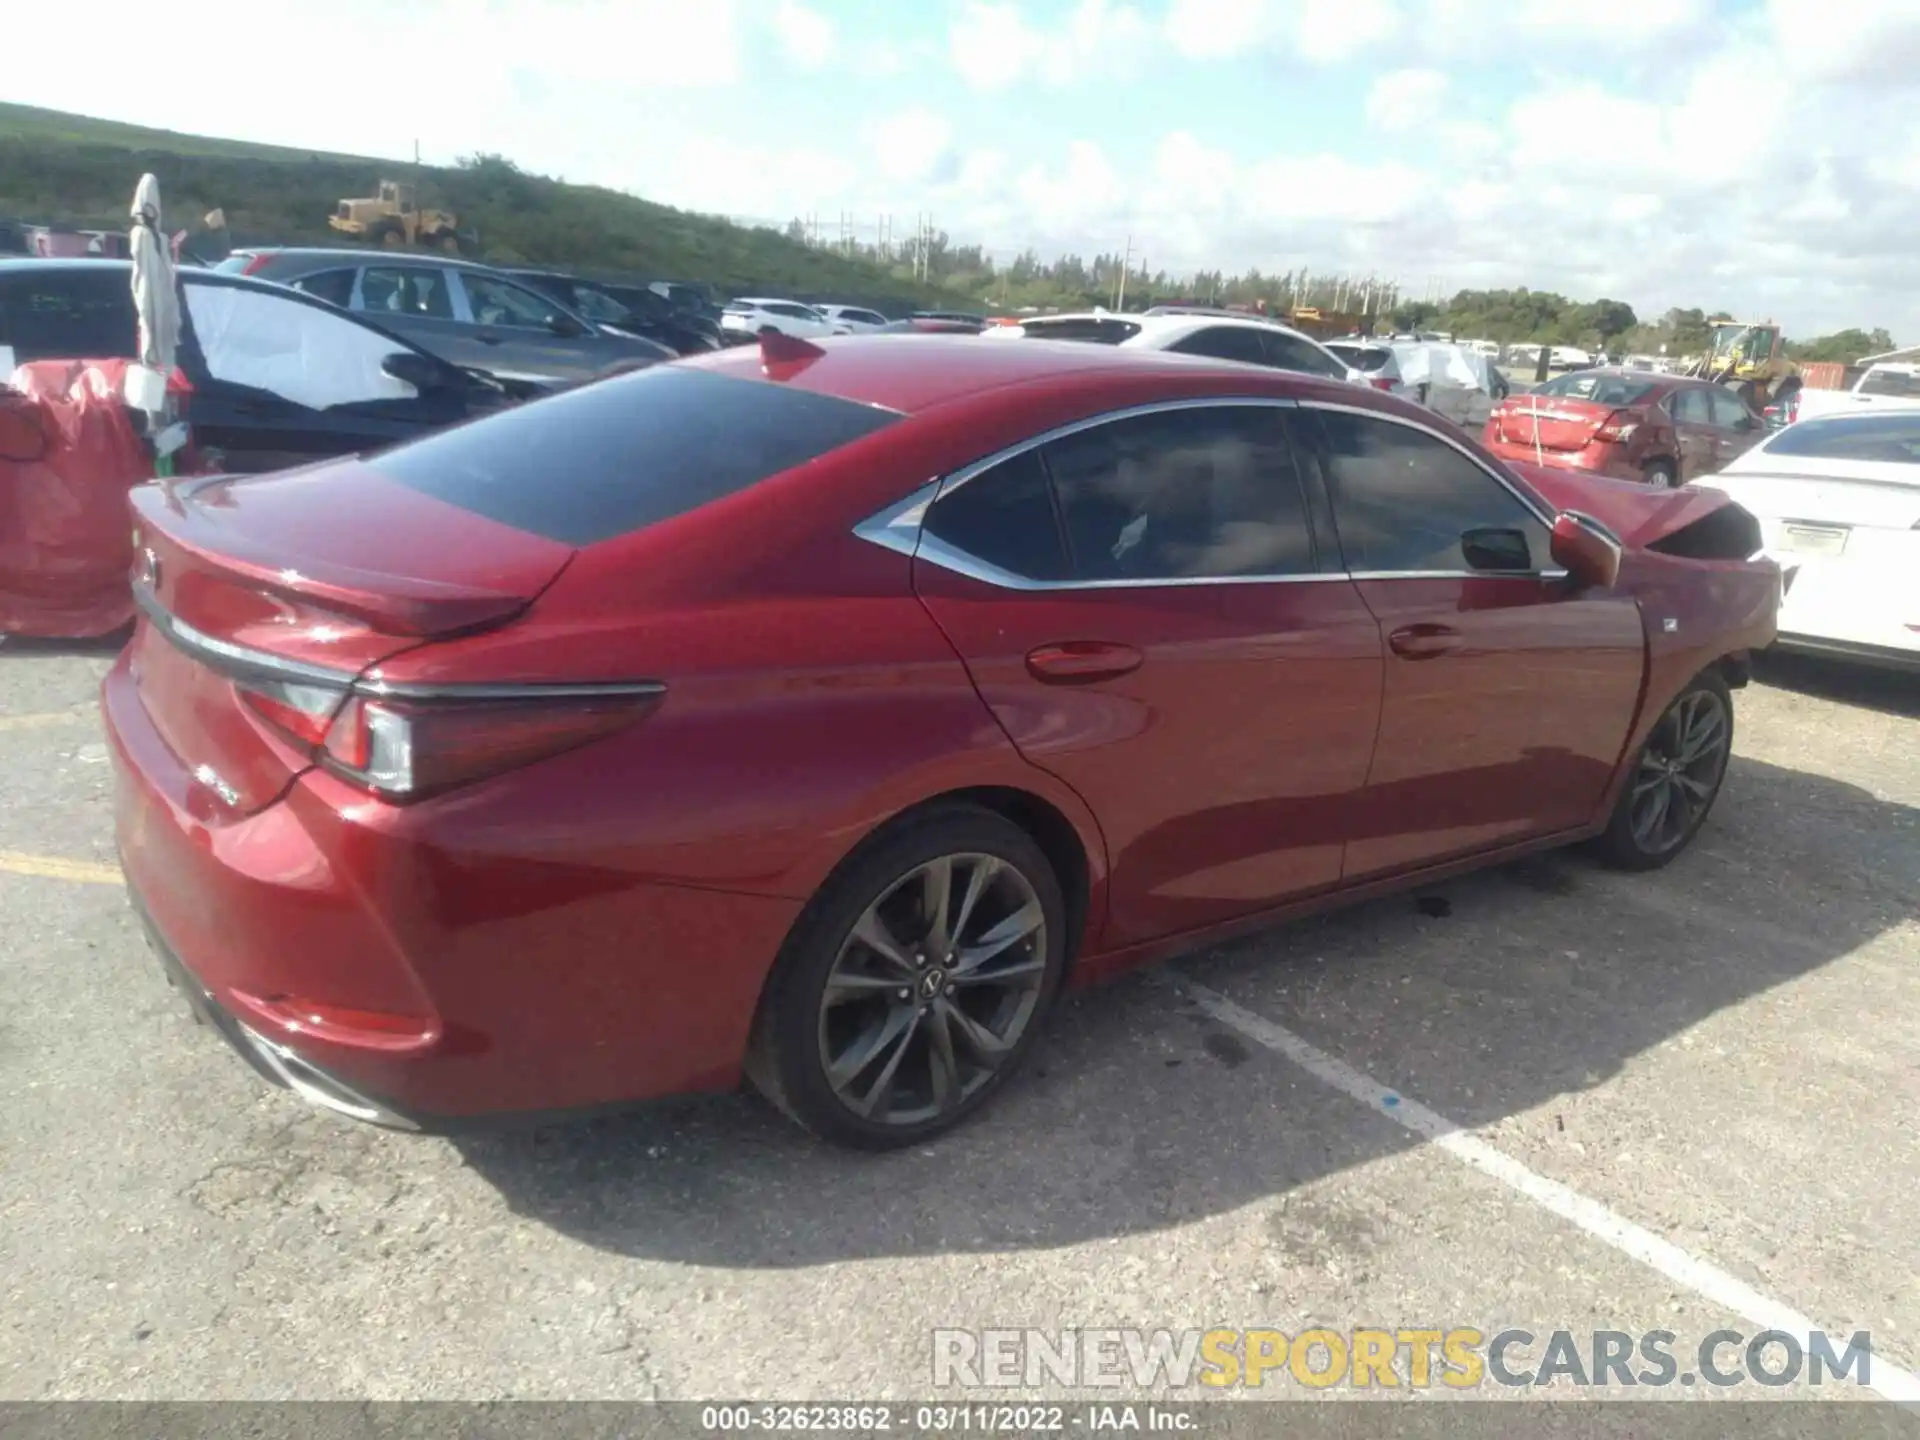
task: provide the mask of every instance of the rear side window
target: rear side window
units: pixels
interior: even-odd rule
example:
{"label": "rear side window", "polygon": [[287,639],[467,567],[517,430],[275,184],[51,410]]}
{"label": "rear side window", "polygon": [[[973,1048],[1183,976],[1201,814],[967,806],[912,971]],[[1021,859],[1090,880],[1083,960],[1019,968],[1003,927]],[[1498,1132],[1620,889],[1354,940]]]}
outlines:
{"label": "rear side window", "polygon": [[1330,378],[1346,379],[1346,367],[1306,340],[1282,333],[1272,332],[1261,336],[1267,355],[1268,363],[1279,368]]}
{"label": "rear side window", "polygon": [[1168,347],[1173,352],[1257,364],[1267,363],[1260,333],[1250,326],[1214,326],[1198,331]]}
{"label": "rear side window", "polygon": [[1068,578],[1072,570],[1056,518],[1047,474],[1037,450],[1028,450],[977,476],[939,500],[929,511],[923,528],[928,536],[1003,571],[1029,580],[1056,581]]}
{"label": "rear side window", "polygon": [[1920,412],[1811,419],[1796,423],[1779,432],[1764,448],[1768,455],[1915,465],[1920,467]]}
{"label": "rear side window", "polygon": [[1857,386],[1857,393],[1868,395],[1894,396],[1920,398],[1920,371],[1910,367],[1898,369],[1884,366],[1876,366],[1869,369],[1862,377]]}
{"label": "rear side window", "polygon": [[770,383],[660,367],[591,384],[385,451],[374,464],[396,482],[501,523],[571,545],[582,546],[638,530],[697,508],[856,441],[899,419],[894,412]]}
{"label": "rear side window", "polygon": [[317,297],[342,308],[349,307],[356,272],[351,268],[326,271],[300,277],[292,282],[292,287]]}

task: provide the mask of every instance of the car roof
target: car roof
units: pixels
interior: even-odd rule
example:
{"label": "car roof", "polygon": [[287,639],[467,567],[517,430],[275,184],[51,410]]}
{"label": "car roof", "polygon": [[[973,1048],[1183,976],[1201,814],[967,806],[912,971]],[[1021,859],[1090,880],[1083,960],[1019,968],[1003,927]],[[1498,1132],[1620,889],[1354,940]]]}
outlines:
{"label": "car roof", "polygon": [[1043,326],[1050,322],[1073,321],[1102,321],[1131,323],[1140,327],[1134,340],[1148,336],[1171,339],[1203,329],[1223,327],[1253,329],[1284,334],[1306,340],[1317,345],[1323,344],[1304,333],[1273,320],[1255,316],[1206,312],[1170,312],[1161,314],[1087,311],[1032,317],[1020,322],[1022,327],[1037,322]]}
{"label": "car roof", "polygon": [[974,335],[880,333],[811,341],[821,355],[769,369],[758,346],[741,346],[678,363],[746,379],[771,379],[818,393],[910,414],[996,390],[1037,386],[1068,377],[1091,379],[1101,374],[1186,376],[1205,371],[1247,379],[1251,393],[1270,393],[1276,384],[1309,383],[1315,378],[1267,368],[1165,352],[1086,344],[1029,345],[993,342]]}
{"label": "car roof", "polygon": [[319,260],[332,260],[429,267],[446,267],[483,272],[504,273],[503,268],[448,255],[403,251],[372,247],[300,247],[251,246],[235,248],[232,253],[237,255]]}

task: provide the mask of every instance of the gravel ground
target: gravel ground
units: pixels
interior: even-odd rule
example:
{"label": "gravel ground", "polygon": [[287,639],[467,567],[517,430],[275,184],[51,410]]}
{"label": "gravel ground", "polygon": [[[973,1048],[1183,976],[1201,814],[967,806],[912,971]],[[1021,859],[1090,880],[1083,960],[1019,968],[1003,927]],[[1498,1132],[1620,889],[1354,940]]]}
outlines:
{"label": "gravel ground", "polygon": [[[1554,1330],[1674,1331],[1683,1364],[1713,1330],[1761,1331],[1740,1286],[1833,1332],[1870,1331],[1883,1392],[1920,1361],[1920,682],[1778,661],[1738,701],[1737,760],[1720,806],[1697,848],[1663,873],[1627,878],[1574,855],[1553,856],[1269,933],[1075,999],[1053,1018],[1043,1058],[992,1113],[936,1148],[877,1159],[816,1147],[750,1096],[661,1105],[621,1119],[447,1142],[357,1128],[266,1087],[187,1013],[146,950],[111,871],[110,780],[92,698],[107,652],[13,645],[0,652],[0,1156],[0,1399],[924,1398],[934,1393],[934,1330],[1015,1327],[1525,1328],[1541,1340],[1509,1361],[1525,1370]],[[1716,1392],[1743,1398],[1861,1395],[1851,1381],[1815,1390],[1796,1382]],[[1260,1393],[1293,1396],[1315,1393],[1281,1376]]]}

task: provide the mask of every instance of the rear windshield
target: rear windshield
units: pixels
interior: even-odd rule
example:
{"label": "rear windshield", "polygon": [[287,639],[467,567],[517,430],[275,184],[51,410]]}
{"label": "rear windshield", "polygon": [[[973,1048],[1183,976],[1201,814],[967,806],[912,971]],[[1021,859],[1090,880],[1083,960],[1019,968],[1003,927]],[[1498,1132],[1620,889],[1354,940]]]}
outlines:
{"label": "rear windshield", "polygon": [[1137,323],[1107,318],[1085,318],[1047,321],[1029,321],[1022,327],[1027,338],[1088,342],[1117,345],[1139,333],[1141,328]]}
{"label": "rear windshield", "polygon": [[1893,368],[1876,366],[1868,370],[1858,383],[1857,390],[1860,394],[1920,398],[1920,372],[1912,367]]}
{"label": "rear windshield", "polygon": [[1385,349],[1352,347],[1335,345],[1328,347],[1342,362],[1366,372],[1375,372],[1384,368],[1391,357],[1391,352]]}
{"label": "rear windshield", "polygon": [[669,367],[658,367],[594,383],[411,442],[381,454],[372,462],[382,474],[408,487],[501,523],[573,546],[593,544],[687,512],[846,445],[901,418],[894,412],[776,384]]}
{"label": "rear windshield", "polygon": [[1887,414],[1817,418],[1795,423],[1781,431],[1764,447],[1767,455],[1902,464],[1920,464],[1920,411]]}
{"label": "rear windshield", "polygon": [[1585,400],[1597,404],[1615,406],[1631,405],[1641,402],[1656,388],[1656,383],[1634,377],[1589,371],[1569,373],[1535,388],[1533,394]]}

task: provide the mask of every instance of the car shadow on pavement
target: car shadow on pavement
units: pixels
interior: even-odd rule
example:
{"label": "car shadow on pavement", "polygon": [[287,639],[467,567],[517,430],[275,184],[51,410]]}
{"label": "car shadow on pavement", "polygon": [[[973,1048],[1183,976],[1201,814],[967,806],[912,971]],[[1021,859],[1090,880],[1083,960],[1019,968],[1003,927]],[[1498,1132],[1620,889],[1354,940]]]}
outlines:
{"label": "car shadow on pavement", "polygon": [[1848,705],[1873,709],[1891,715],[1920,719],[1920,671],[1909,672],[1800,655],[1768,653],[1760,656],[1755,679],[1767,686]]}
{"label": "car shadow on pavement", "polygon": [[[1603,1084],[1632,1060],[1723,1010],[1809,974],[1885,934],[1920,910],[1911,857],[1920,843],[1920,812],[1827,778],[1738,757],[1717,811],[1692,852],[1652,875],[1615,874],[1578,852],[1543,857],[1267,932],[1073,998],[1055,1014],[1034,1063],[990,1112],[940,1142],[885,1156],[850,1154],[815,1143],[752,1096],[674,1101],[614,1119],[460,1138],[462,1155],[516,1210],[586,1244],[620,1254],[705,1265],[777,1268],[896,1256],[1050,1248],[1149,1232],[1271,1201],[1313,1181],[1410,1150],[1418,1140],[1203,1015],[1182,990],[1183,979],[1218,992],[1469,1127],[1505,1119]],[[1711,1124],[1725,1096],[1698,1095],[1699,1116],[1662,1113],[1668,1130]]]}

